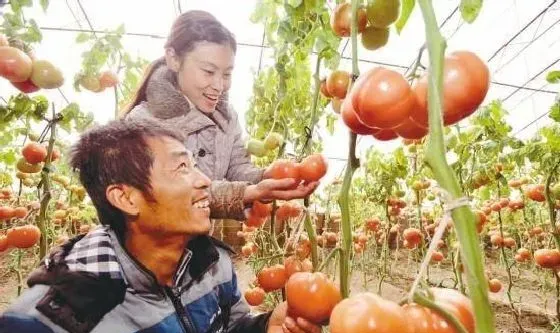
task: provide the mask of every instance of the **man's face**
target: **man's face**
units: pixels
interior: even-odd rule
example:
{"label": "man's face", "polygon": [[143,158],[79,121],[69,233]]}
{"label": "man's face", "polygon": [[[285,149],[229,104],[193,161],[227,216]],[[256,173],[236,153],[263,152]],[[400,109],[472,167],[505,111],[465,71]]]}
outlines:
{"label": "man's face", "polygon": [[147,199],[141,202],[139,216],[136,222],[141,230],[151,232],[155,234],[174,235],[184,234],[193,235],[207,234],[211,228],[208,189],[211,182],[209,178],[203,174],[195,167],[195,163],[191,153],[187,151],[184,145],[180,142],[168,137],[147,138],[147,143],[153,155],[154,159],[150,177],[153,201]]}

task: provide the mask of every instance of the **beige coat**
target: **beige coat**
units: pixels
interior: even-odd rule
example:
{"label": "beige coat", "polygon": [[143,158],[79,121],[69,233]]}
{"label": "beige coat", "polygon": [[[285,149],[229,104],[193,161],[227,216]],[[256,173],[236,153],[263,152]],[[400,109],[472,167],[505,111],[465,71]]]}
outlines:
{"label": "beige coat", "polygon": [[184,134],[185,145],[196,157],[200,170],[213,180],[244,181],[256,183],[263,179],[263,170],[252,165],[249,155],[244,146],[242,131],[236,112],[231,109],[227,102],[227,97],[219,102],[215,112],[209,117],[190,104],[181,92],[177,89],[175,75],[164,64],[154,71],[149,81],[146,92],[148,101],[136,106],[126,117],[154,117],[175,128]]}

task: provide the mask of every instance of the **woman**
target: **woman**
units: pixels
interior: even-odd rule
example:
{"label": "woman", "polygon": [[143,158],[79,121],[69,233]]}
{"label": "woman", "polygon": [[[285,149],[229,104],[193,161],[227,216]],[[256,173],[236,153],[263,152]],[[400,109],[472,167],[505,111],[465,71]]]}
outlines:
{"label": "woman", "polygon": [[131,104],[124,112],[125,117],[154,117],[180,129],[185,136],[185,145],[196,155],[199,168],[209,177],[214,180],[245,181],[256,183],[267,176],[266,171],[252,165],[247,151],[244,146],[241,127],[236,113],[228,104],[227,93],[231,85],[231,77],[237,45],[234,36],[212,15],[203,11],[189,11],[178,17],[174,23],[165,45],[165,56],[151,65]]}

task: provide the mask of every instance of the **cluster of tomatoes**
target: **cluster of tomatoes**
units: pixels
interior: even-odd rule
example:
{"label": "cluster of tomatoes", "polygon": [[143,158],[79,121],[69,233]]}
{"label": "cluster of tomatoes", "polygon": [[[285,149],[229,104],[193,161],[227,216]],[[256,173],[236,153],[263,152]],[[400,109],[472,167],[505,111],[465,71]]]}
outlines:
{"label": "cluster of tomatoes", "polygon": [[[382,298],[375,294],[367,292],[357,294],[343,300],[336,284],[323,273],[319,272],[311,272],[312,266],[306,267],[296,255],[285,259],[284,265],[279,264],[263,268],[257,275],[258,286],[249,289],[245,292],[244,297],[250,305],[255,306],[262,304],[266,293],[284,288],[290,316],[303,318],[318,325],[329,325],[330,331],[334,333],[343,332],[375,332],[379,333],[388,332],[417,333],[430,332],[452,332],[456,331],[442,315],[426,307],[413,303],[401,306],[394,302]],[[474,333],[474,319],[472,306],[470,300],[464,295],[453,289],[431,288],[430,294],[433,301],[458,319],[468,332]]]}
{"label": "cluster of tomatoes", "polygon": [[[16,177],[22,180],[22,183],[27,186],[35,186],[35,180],[32,175],[38,173],[42,170],[47,158],[47,147],[37,142],[32,141],[25,145],[21,152],[23,156],[17,161],[16,167],[18,171]],[[52,150],[51,157],[51,161],[54,162],[60,158],[60,153],[57,148]]]}
{"label": "cluster of tomatoes", "polygon": [[10,81],[12,85],[22,92],[27,93],[37,92],[40,89],[51,89],[58,88],[64,84],[64,78],[61,71],[49,61],[35,59],[33,53],[29,52],[27,53],[16,47],[11,46],[8,38],[4,35],[0,34],[0,76]]}
{"label": "cluster of tomatoes", "polygon": [[[369,1],[366,7],[360,6],[357,11],[357,22],[358,34],[361,34],[361,40],[363,47],[369,50],[375,50],[384,46],[388,41],[390,33],[389,27],[397,20],[400,12],[400,0],[386,0],[384,1]],[[340,37],[348,37],[351,35],[352,23],[352,16],[351,3],[347,2],[343,2],[338,4],[334,10],[330,20],[330,24],[334,34]]]}
{"label": "cluster of tomatoes", "polygon": [[117,74],[112,71],[108,70],[97,74],[87,74],[89,75],[81,74],[76,75],[76,82],[82,87],[92,92],[99,93],[104,91],[105,89],[115,87],[119,82]]}
{"label": "cluster of tomatoes", "polygon": [[[350,73],[340,70],[335,71],[322,83],[321,92],[328,98],[336,98],[343,121],[349,128],[353,132],[360,135],[371,135],[379,140],[390,140],[400,137],[415,140],[423,138],[428,132],[428,74],[421,77],[412,88],[403,75],[395,71],[381,67],[376,67],[360,75],[348,92],[351,80]],[[484,100],[489,86],[489,72],[485,63],[472,52],[464,51],[456,51],[444,59],[443,100],[443,120],[445,125],[451,125],[471,115]]]}
{"label": "cluster of tomatoes", "polygon": [[279,147],[284,143],[284,139],[283,135],[275,132],[271,132],[266,136],[264,140],[252,139],[248,140],[246,144],[246,148],[249,153],[257,157],[263,157],[269,152]]}
{"label": "cluster of tomatoes", "polygon": [[[25,225],[9,228],[6,233],[0,235],[0,252],[6,251],[7,249],[11,247],[23,249],[32,247],[37,243],[40,237],[40,231],[36,226],[29,224]],[[29,207],[21,206],[13,206],[6,203],[12,201],[13,195],[12,189],[5,188],[0,190],[0,217],[0,222],[6,222],[14,219],[23,220],[28,216],[30,209],[38,209],[38,202]]]}

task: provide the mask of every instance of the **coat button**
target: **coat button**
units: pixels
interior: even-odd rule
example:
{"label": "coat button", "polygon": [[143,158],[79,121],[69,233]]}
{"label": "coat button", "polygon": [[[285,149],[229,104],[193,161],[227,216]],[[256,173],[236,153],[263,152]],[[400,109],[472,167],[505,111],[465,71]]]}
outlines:
{"label": "coat button", "polygon": [[198,155],[200,157],[204,157],[206,155],[206,151],[205,150],[201,148],[200,150],[199,148]]}

